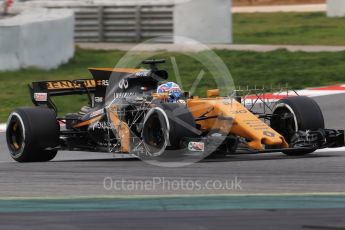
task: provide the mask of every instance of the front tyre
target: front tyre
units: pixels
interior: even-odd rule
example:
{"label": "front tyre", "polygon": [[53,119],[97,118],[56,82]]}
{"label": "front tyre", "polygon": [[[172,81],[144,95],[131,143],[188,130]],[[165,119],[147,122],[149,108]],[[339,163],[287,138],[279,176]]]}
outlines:
{"label": "front tyre", "polygon": [[20,108],[14,111],[9,117],[7,125],[6,136],[8,147],[12,158],[18,162],[44,162],[49,161],[55,158],[57,151],[52,149],[58,146],[59,140],[59,125],[53,110],[46,108],[34,107],[36,108]]}
{"label": "front tyre", "polygon": [[[273,117],[271,121],[271,127],[280,134],[284,136],[285,140],[289,143],[291,148],[295,147],[293,144],[296,137],[295,134],[299,131],[308,131],[306,130],[314,131],[325,128],[324,119],[322,112],[318,104],[312,99],[308,97],[302,96],[298,96],[294,97],[291,97],[279,100],[277,104],[273,110]],[[295,156],[300,156],[308,154],[313,152],[317,149],[307,149],[305,150],[288,151],[284,152],[286,155]]]}

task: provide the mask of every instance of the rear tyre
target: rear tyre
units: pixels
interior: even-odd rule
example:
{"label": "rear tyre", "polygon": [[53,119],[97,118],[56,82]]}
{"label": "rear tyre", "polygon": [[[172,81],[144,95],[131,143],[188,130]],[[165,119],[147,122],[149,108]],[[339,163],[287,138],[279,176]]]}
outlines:
{"label": "rear tyre", "polygon": [[45,162],[54,159],[57,153],[57,150],[45,150],[50,148],[54,148],[58,146],[59,134],[59,125],[53,110],[46,108],[34,107],[36,108],[21,108],[14,111],[9,117],[7,125],[6,136],[8,147],[12,158],[18,162]]}
{"label": "rear tyre", "polygon": [[151,109],[147,114],[144,120],[142,135],[144,146],[145,146],[146,154],[149,158],[166,157],[174,157],[177,155],[170,153],[174,151],[165,151],[168,150],[177,150],[185,148],[182,143],[185,138],[194,138],[197,134],[196,124],[194,118],[191,113],[186,107],[185,105],[176,103],[177,104],[160,104],[156,107]]}
{"label": "rear tyre", "polygon": [[[283,136],[291,146],[295,133],[299,131],[306,131],[308,130],[315,131],[319,129],[324,129],[324,118],[321,110],[317,103],[312,99],[308,97],[302,96],[297,96],[295,97],[291,97],[279,100],[276,106],[273,111],[273,117],[271,121],[271,127]],[[294,156],[300,156],[308,154],[313,152],[317,149],[303,150],[289,151],[283,152],[287,155]]]}

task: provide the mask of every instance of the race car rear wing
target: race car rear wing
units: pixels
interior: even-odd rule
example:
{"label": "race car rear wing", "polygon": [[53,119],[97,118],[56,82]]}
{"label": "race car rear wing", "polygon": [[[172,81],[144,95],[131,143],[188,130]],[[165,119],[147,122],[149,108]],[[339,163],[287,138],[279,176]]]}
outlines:
{"label": "race car rear wing", "polygon": [[28,85],[32,101],[34,105],[39,106],[47,106],[53,109],[57,112],[57,109],[54,103],[52,102],[51,97],[56,96],[76,95],[80,95],[87,94],[90,101],[92,101],[91,96],[92,93],[95,93],[96,88],[96,84],[95,80],[91,79],[79,79],[77,80],[68,80],[46,81],[34,82],[30,85]]}

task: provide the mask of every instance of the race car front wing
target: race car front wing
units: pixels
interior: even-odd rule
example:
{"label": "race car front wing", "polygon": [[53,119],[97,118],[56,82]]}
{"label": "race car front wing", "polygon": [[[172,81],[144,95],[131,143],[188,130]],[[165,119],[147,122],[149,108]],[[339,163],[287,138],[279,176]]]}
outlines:
{"label": "race car front wing", "polygon": [[266,153],[277,152],[292,153],[298,151],[314,151],[319,149],[330,148],[334,148],[343,147],[345,144],[344,136],[345,131],[343,130],[320,129],[315,131],[300,131],[295,134],[291,141],[289,148],[275,148],[268,146],[263,150],[257,150],[247,147],[245,141],[240,138],[232,136],[208,136],[200,138],[186,139],[184,144],[189,152],[199,152],[210,153],[215,151],[222,151],[229,154],[244,153]]}

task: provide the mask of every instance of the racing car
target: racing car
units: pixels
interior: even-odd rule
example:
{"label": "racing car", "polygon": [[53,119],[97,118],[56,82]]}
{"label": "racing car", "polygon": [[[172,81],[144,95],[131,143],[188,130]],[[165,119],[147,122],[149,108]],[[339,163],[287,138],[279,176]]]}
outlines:
{"label": "racing car", "polygon": [[[259,113],[245,104],[240,96],[221,96],[218,88],[207,90],[205,98],[183,92],[177,84],[168,81],[168,72],[158,68],[158,64],[163,64],[166,60],[146,60],[142,63],[150,67],[137,69],[121,68],[89,68],[93,78],[89,79],[46,81],[34,82],[28,86],[34,107],[30,108],[17,108],[8,118],[6,134],[8,147],[12,158],[19,162],[39,162],[50,161],[56,156],[58,151],[77,151],[123,153],[132,154],[143,159],[158,159],[169,156],[177,157],[184,154],[204,155],[281,152],[287,155],[303,155],[311,153],[318,149],[344,146],[344,131],[325,129],[324,119],[321,109],[313,99],[302,96],[287,97],[278,101],[270,112]],[[59,117],[57,108],[53,101],[53,97],[84,94],[90,102],[78,111]]]}

